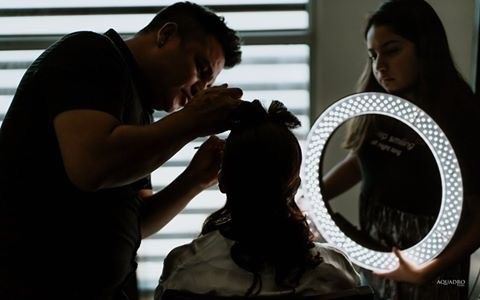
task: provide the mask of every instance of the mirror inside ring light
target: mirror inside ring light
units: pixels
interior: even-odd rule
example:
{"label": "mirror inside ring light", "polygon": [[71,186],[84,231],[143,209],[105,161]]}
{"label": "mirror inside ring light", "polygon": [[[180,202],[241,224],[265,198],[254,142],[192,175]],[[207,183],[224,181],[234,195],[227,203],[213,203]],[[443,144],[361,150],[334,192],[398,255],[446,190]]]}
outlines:
{"label": "mirror inside ring light", "polygon": [[451,145],[444,133],[431,117],[418,107],[406,100],[395,96],[383,93],[361,93],[346,97],[334,103],[323,112],[315,122],[308,135],[303,163],[302,190],[309,207],[309,216],[325,240],[344,251],[354,263],[364,268],[376,271],[387,271],[395,269],[398,265],[398,259],[393,253],[376,251],[360,245],[340,230],[332,218],[323,200],[321,187],[319,178],[321,161],[324,149],[330,137],[337,128],[349,119],[366,114],[379,114],[394,118],[402,122],[418,133],[432,152],[440,173],[442,194],[439,214],[433,226],[425,237],[415,245],[402,251],[408,259],[417,264],[422,264],[436,257],[447,245],[451,239],[457,227],[461,213],[463,201],[463,190],[462,179],[458,161]]}

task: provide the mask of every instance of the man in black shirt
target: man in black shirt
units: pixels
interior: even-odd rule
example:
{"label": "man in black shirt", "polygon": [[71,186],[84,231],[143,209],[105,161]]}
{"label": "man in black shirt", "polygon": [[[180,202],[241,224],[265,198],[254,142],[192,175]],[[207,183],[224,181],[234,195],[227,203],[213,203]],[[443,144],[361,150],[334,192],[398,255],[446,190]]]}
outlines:
{"label": "man in black shirt", "polygon": [[[78,32],[67,35],[44,52],[28,69],[21,82],[0,131],[0,299],[123,299],[122,284],[135,269],[135,255],[141,239],[156,232],[172,219],[198,192],[215,183],[223,144],[218,138],[211,137],[200,148],[185,171],[162,191],[152,195],[149,174],[165,162],[187,143],[196,138],[228,130],[228,118],[231,111],[240,104],[241,90],[224,86],[210,87],[220,71],[238,64],[241,58],[239,38],[218,16],[202,7],[187,2],[174,4],[161,11],[150,24],[126,42],[112,29],[103,35],[91,32]],[[173,112],[155,123],[152,117],[153,109]]]}

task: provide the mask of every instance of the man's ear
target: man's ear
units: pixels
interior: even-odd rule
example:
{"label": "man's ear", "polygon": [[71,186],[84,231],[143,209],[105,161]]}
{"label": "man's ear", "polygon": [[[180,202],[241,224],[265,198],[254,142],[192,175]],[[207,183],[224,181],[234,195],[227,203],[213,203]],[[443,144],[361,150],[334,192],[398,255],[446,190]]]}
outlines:
{"label": "man's ear", "polygon": [[222,193],[226,194],[227,190],[225,185],[225,181],[222,170],[220,170],[218,174],[218,181],[219,189]]}
{"label": "man's ear", "polygon": [[162,47],[163,46],[176,34],[178,29],[178,25],[176,23],[172,22],[166,22],[157,32],[156,43],[158,47]]}

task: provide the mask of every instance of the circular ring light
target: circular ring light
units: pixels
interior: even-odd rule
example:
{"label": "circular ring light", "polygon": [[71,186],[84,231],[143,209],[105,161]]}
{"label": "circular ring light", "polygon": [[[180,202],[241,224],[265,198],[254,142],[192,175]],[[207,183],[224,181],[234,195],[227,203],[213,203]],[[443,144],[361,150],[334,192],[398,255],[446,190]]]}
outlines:
{"label": "circular ring light", "polygon": [[329,138],[338,127],[349,119],[358,116],[368,114],[382,114],[400,120],[418,133],[429,147],[433,154],[439,168],[442,187],[442,196],[439,214],[433,226],[427,235],[415,245],[402,251],[410,260],[417,264],[422,264],[436,257],[447,245],[454,233],[460,218],[463,200],[463,188],[461,174],[458,162],[452,146],[439,126],[423,111],[418,107],[404,99],[384,93],[360,93],[343,98],[326,109],[318,118],[309,132],[306,147],[306,154],[303,164],[303,174],[302,187],[304,195],[310,207],[309,215],[326,241],[342,249],[354,263],[364,268],[376,271],[386,271],[395,269],[398,265],[398,259],[393,253],[374,251],[358,244],[343,233],[334,222],[328,212],[322,197],[319,179],[320,163],[324,148]]}

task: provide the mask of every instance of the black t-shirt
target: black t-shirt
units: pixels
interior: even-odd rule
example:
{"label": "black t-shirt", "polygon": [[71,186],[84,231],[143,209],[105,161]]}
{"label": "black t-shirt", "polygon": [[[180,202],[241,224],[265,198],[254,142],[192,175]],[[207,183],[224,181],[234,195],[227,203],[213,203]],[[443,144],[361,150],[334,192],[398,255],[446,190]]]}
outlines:
{"label": "black t-shirt", "polygon": [[[417,133],[400,122],[388,117],[376,116],[371,130],[358,153],[361,162],[363,177],[362,197],[371,201],[377,201],[394,208],[417,215],[425,215],[436,216],[438,211],[441,198],[441,182],[438,167],[430,150]],[[463,183],[464,209],[469,210],[473,206],[477,207],[480,193],[480,186],[478,182],[480,166],[478,156],[479,144],[478,123],[480,119],[480,110],[478,102],[478,98],[469,93],[460,94],[454,99],[449,100],[448,105],[439,106],[436,113],[430,114],[445,134],[454,149],[461,171]],[[413,151],[408,150],[409,146]]]}
{"label": "black t-shirt", "polygon": [[78,32],[67,35],[50,47],[29,67],[20,84],[2,125],[0,139],[0,298],[8,292],[14,293],[23,292],[26,299],[30,290],[36,289],[37,297],[56,291],[69,293],[65,299],[73,299],[79,292],[88,295],[112,295],[135,267],[134,257],[140,243],[139,212],[141,204],[136,192],[142,188],[152,188],[149,177],[125,186],[93,192],[82,192],[69,181],[65,171],[53,125],[53,119],[61,112],[77,109],[91,109],[109,113],[123,123],[141,125],[152,123],[152,113],[145,105],[144,89],[136,63],[128,48],[116,32],[110,30],[104,35],[88,32]]}
{"label": "black t-shirt", "polygon": [[401,122],[390,117],[375,115],[369,133],[358,152],[362,173],[362,186],[361,197],[369,203],[378,203],[407,212],[419,215],[436,216],[440,207],[441,199],[441,183],[438,167],[432,153],[421,137],[412,129]]}

